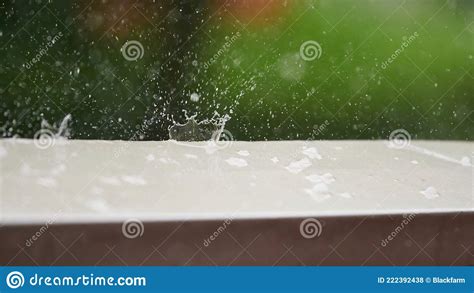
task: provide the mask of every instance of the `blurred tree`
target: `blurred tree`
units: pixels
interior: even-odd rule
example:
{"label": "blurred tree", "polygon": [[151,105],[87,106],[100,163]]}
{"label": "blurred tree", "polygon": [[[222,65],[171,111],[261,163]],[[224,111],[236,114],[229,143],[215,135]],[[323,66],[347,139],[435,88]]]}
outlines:
{"label": "blurred tree", "polygon": [[[288,139],[339,139],[386,138],[395,129],[404,128],[415,138],[472,140],[474,121],[473,55],[474,33],[472,22],[474,11],[474,1],[346,1],[221,0],[203,1],[34,1],[22,0],[4,2],[0,7],[0,124],[3,136],[33,137],[43,118],[58,123],[68,112],[73,116],[72,138],[129,139],[145,124],[147,129],[139,139],[168,139],[168,128],[174,121],[185,122],[184,110],[200,119],[210,118],[216,112],[233,117],[226,126],[238,140]],[[137,41],[138,58],[125,58],[123,47]],[[319,51],[317,57],[304,56],[303,44],[313,44],[311,49]]]}

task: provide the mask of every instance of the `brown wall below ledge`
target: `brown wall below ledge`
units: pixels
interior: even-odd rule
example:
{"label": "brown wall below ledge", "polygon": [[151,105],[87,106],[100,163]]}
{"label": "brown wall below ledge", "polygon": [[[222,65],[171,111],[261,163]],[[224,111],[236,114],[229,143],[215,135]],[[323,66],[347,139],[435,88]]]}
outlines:
{"label": "brown wall below ledge", "polygon": [[356,217],[322,217],[317,219],[322,223],[322,234],[318,237],[307,239],[300,234],[300,224],[305,218],[256,220],[234,220],[206,247],[203,242],[222,225],[224,221],[145,222],[142,236],[132,239],[126,238],[122,233],[122,223],[108,224],[73,224],[49,226],[29,247],[26,243],[42,226],[4,226],[0,228],[0,265],[20,266],[29,265],[168,265],[176,266],[189,265],[297,265],[449,265],[474,265],[473,246],[474,212],[430,214],[418,214],[385,246],[381,245],[382,241],[399,226],[404,219],[403,215]]}

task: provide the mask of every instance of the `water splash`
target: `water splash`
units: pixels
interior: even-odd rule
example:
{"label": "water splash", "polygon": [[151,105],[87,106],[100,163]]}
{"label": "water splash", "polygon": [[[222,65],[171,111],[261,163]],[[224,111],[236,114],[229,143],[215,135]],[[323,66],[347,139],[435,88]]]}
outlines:
{"label": "water splash", "polygon": [[41,129],[44,130],[50,131],[54,136],[54,137],[59,138],[59,137],[66,138],[70,137],[70,129],[68,126],[69,122],[73,119],[72,118],[71,114],[67,114],[58,126],[55,124],[51,125],[47,120],[43,119],[41,123]]}
{"label": "water splash", "polygon": [[231,118],[227,114],[223,116],[219,115],[216,111],[210,119],[205,119],[199,122],[196,118],[197,114],[188,117],[187,111],[183,110],[186,118],[186,123],[182,123],[174,122],[173,125],[168,128],[170,140],[191,142],[192,141],[219,141],[224,131],[225,123]]}
{"label": "water splash", "polygon": [[69,138],[70,134],[70,130],[68,124],[71,119],[71,114],[67,114],[63,119],[59,126],[55,124],[53,125],[49,124],[45,119],[42,120],[41,125],[41,129],[34,134],[34,143],[36,147],[43,150],[52,147],[56,144],[56,141],[62,141],[65,139]]}

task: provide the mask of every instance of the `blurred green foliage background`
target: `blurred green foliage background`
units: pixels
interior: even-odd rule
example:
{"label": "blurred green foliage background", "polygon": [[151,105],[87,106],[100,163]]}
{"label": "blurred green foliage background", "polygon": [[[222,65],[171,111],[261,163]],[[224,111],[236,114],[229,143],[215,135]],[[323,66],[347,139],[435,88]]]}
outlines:
{"label": "blurred green foliage background", "polygon": [[[3,1],[0,12],[0,131],[4,137],[31,137],[40,129],[41,119],[59,123],[66,114],[71,113],[73,118],[71,128],[72,138],[113,139],[130,139],[146,123],[147,127],[140,139],[160,140],[168,139],[168,128],[174,121],[185,122],[185,113],[198,114],[197,119],[211,118],[215,112],[232,116],[226,127],[237,140],[320,139],[360,139],[387,138],[392,131],[403,127],[416,139],[442,139],[473,140],[474,110],[473,56],[474,52],[474,0],[390,1],[348,0],[324,1],[221,0],[207,1],[25,1]],[[129,40],[137,40],[143,47],[143,57],[135,61],[127,61],[120,49]],[[307,41],[315,41],[321,45],[321,56],[311,61],[302,59],[299,47]],[[31,62],[35,56],[41,56],[37,62]],[[48,43],[59,35],[54,44]]]}

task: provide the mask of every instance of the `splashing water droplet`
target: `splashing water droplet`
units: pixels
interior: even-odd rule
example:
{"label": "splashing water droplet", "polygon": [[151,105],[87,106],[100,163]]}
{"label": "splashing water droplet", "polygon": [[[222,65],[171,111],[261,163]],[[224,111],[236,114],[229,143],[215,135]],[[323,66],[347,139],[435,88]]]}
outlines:
{"label": "splashing water droplet", "polygon": [[190,96],[190,100],[193,102],[198,102],[200,98],[200,95],[196,93],[192,93]]}
{"label": "splashing water droplet", "polygon": [[231,117],[227,115],[221,116],[216,112],[211,119],[207,119],[200,121],[196,120],[197,114],[190,116],[188,116],[186,111],[184,111],[186,119],[186,123],[185,124],[175,122],[172,126],[169,127],[169,134],[170,140],[183,141],[200,141],[219,140],[224,130],[225,124]]}
{"label": "splashing water droplet", "polygon": [[63,119],[60,124],[58,128],[55,123],[54,125],[49,124],[47,120],[43,119],[41,123],[41,128],[45,130],[49,130],[53,132],[55,137],[61,137],[68,138],[70,135],[70,130],[68,126],[69,122],[73,119],[72,118],[71,114],[67,114]]}

